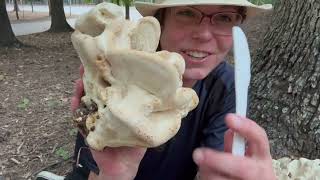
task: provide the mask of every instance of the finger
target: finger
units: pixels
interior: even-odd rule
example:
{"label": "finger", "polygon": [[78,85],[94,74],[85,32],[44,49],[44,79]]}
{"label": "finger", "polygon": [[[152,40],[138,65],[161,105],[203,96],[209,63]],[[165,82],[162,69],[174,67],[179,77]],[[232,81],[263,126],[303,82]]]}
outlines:
{"label": "finger", "polygon": [[230,130],[227,130],[224,136],[224,151],[227,152],[231,152],[232,150],[233,135],[234,135],[233,131],[229,129]]}
{"label": "finger", "polygon": [[247,140],[250,146],[255,150],[254,155],[255,155],[260,158],[265,158],[270,156],[270,152],[268,138],[263,128],[262,128],[253,121],[244,117],[241,117],[234,114],[228,114],[225,119],[227,126],[235,132],[239,133],[242,136]]}
{"label": "finger", "polygon": [[81,98],[84,94],[84,87],[82,79],[78,79],[77,81],[76,79],[74,90],[75,88],[75,91],[73,97],[71,99],[71,111],[74,112],[75,112],[75,110],[79,107],[81,100]]}
{"label": "finger", "polygon": [[246,145],[245,156],[252,157],[253,157],[256,155],[253,153],[258,151],[257,148],[259,148],[255,145],[249,144],[249,142],[247,142]]}
{"label": "finger", "polygon": [[82,63],[79,68],[80,75],[81,79],[84,73],[84,67]]}
{"label": "finger", "polygon": [[80,98],[76,97],[72,97],[71,100],[71,111],[74,113],[79,106],[80,104],[80,100],[81,102]]}
{"label": "finger", "polygon": [[195,150],[193,154],[193,158],[196,163],[199,167],[200,169],[205,168],[217,173],[225,175],[226,177],[230,177],[242,179],[252,179],[252,177],[259,177],[254,172],[247,171],[250,169],[255,169],[256,167],[256,162],[253,160],[246,157],[236,156],[231,155],[233,154],[228,153],[218,152],[211,149],[205,148],[199,148]]}
{"label": "finger", "polygon": [[74,96],[81,98],[84,94],[84,88],[83,81],[82,79],[78,79],[77,81],[76,79],[75,86],[75,91]]}

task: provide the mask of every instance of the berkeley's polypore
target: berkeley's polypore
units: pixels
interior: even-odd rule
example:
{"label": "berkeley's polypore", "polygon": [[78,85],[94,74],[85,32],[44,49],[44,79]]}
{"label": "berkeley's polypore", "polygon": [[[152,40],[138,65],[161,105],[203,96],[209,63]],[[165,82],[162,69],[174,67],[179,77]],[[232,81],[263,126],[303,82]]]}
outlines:
{"label": "berkeley's polypore", "polygon": [[320,178],[320,159],[311,160],[309,159],[303,158],[295,159],[291,159],[287,157],[283,157],[283,158],[277,160],[273,160],[273,167],[277,176],[277,180],[319,180]]}
{"label": "berkeley's polypore", "polygon": [[160,34],[160,24],[154,17],[144,17],[136,23],[123,19],[122,8],[113,4],[103,3],[98,5],[92,10],[78,19],[76,23],[75,31],[72,35],[72,42],[84,66],[85,72],[83,79],[85,95],[81,100],[89,110],[80,117],[75,120],[87,136],[87,143],[96,150],[101,150],[105,147],[131,146],[154,147],[164,143],[176,134],[179,129],[182,118],[186,116],[189,111],[195,108],[198,103],[198,97],[192,89],[182,87],[182,75],[185,69],[184,59],[178,54],[166,51],[155,52],[158,45]]}

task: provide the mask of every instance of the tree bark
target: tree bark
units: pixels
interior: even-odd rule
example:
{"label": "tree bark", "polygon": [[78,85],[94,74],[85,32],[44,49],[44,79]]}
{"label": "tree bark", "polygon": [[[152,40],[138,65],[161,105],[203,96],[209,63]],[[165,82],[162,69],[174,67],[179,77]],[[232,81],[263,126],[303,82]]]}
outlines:
{"label": "tree bark", "polygon": [[16,38],[12,30],[11,26],[7,12],[6,8],[6,4],[5,0],[0,0],[0,23],[1,21],[0,30],[0,47],[9,46],[20,46],[21,44]]}
{"label": "tree bark", "polygon": [[320,157],[320,56],[319,52],[320,46],[320,0],[280,0],[276,2],[271,28],[265,36],[263,46],[253,62],[252,70],[250,116],[266,129],[269,137],[271,147],[271,151],[274,157],[278,158],[283,156],[304,157],[312,159]]}
{"label": "tree bark", "polygon": [[63,0],[50,0],[51,14],[51,28],[50,26],[49,32],[66,32],[73,31],[73,29],[68,23],[66,20],[66,19],[63,7]]}

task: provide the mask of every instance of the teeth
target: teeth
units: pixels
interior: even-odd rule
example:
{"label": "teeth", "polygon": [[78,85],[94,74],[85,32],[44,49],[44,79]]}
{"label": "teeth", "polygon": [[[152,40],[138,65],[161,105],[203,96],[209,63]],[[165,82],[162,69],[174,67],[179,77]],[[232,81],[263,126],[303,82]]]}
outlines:
{"label": "teeth", "polygon": [[188,54],[190,56],[197,58],[203,58],[209,55],[209,53],[202,52],[196,51],[187,51],[186,54]]}

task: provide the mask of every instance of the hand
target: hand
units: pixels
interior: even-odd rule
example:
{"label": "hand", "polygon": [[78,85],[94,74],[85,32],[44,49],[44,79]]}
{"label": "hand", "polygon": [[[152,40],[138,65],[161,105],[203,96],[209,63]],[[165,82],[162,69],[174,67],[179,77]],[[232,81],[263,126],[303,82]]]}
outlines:
{"label": "hand", "polygon": [[84,73],[84,68],[82,64],[81,64],[79,69],[80,73],[80,76],[81,78],[76,80],[75,83],[75,91],[73,97],[71,99],[71,111],[74,112],[75,112],[75,110],[79,107],[81,100],[81,98],[84,94],[84,88],[82,79],[81,79],[83,75]]}
{"label": "hand", "polygon": [[[244,180],[275,180],[276,178],[272,165],[272,158],[270,154],[268,139],[264,129],[259,126],[253,121],[244,117],[241,117],[234,114],[228,114],[225,120],[227,125],[230,129],[225,133],[225,152],[218,152],[208,148],[199,148],[194,151],[193,158],[199,168],[200,178],[202,180],[225,180],[229,179]],[[247,144],[246,155],[243,157],[239,156],[235,156],[230,153],[232,148],[233,132],[236,132],[247,139]]]}
{"label": "hand", "polygon": [[[92,156],[97,164],[100,171],[98,176],[93,175],[92,178],[97,179],[106,180],[110,179],[115,180],[131,180],[135,177],[138,170],[139,165],[147,149],[143,148],[123,147],[119,147],[117,148],[105,148],[103,152],[93,150],[91,149]],[[84,88],[82,79],[78,79],[75,83],[75,91],[73,96],[71,99],[71,109],[73,113],[80,106],[81,98],[84,94]],[[80,77],[82,77],[84,73],[84,68],[81,64],[79,69],[80,73]]]}
{"label": "hand", "polygon": [[102,152],[93,150],[91,150],[93,157],[95,160],[99,169],[99,175],[95,179],[102,180],[106,180],[110,179],[115,180],[133,180],[137,173],[140,162],[145,154],[146,150],[145,148],[127,147],[119,147],[117,148],[105,148]]}

